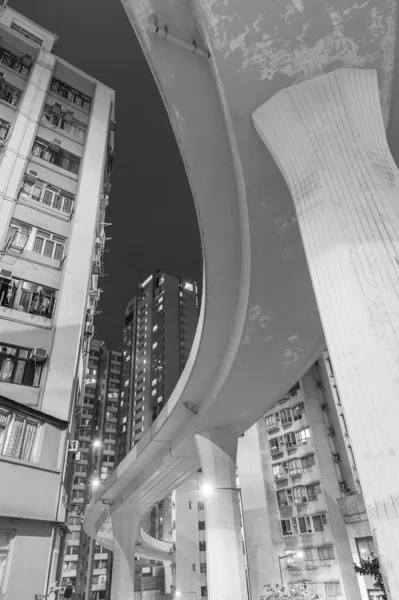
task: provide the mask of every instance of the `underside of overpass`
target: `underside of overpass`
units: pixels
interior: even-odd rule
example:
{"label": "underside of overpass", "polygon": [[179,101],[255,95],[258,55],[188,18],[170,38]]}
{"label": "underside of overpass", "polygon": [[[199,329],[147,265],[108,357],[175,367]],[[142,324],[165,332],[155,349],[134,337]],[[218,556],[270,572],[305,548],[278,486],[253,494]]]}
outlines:
{"label": "underside of overpass", "polygon": [[[99,490],[85,520],[85,530],[121,556],[119,580],[127,578],[142,516],[157,502],[200,467],[216,485],[233,486],[237,436],[246,431],[304,374],[328,343],[347,417],[368,511],[391,599],[399,594],[399,576],[395,567],[399,557],[399,489],[391,474],[399,469],[396,436],[399,420],[397,397],[399,381],[397,332],[398,216],[397,128],[396,7],[395,0],[336,1],[292,0],[122,0],[157,82],[184,161],[198,215],[204,258],[204,292],[199,324],[191,355],[180,381],[158,419]],[[234,554],[221,570],[216,533],[208,576],[211,598],[245,597],[241,560]],[[222,507],[210,505],[206,518],[215,522],[229,514],[223,545],[239,546],[236,496],[231,493]],[[114,596],[129,598],[129,583]],[[385,430],[384,440],[371,432]]]}

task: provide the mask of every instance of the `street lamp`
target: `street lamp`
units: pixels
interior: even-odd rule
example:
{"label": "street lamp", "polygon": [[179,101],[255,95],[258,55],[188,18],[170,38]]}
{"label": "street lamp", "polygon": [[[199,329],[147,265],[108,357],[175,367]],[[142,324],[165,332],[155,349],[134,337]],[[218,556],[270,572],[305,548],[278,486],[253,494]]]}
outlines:
{"label": "street lamp", "polygon": [[197,596],[196,595],[196,591],[186,591],[176,590],[175,593],[175,597],[180,597],[183,595],[188,594],[192,594],[195,600],[196,600]]}
{"label": "street lamp", "polygon": [[93,442],[93,448],[96,449],[100,448],[102,444],[100,439],[99,441],[98,439]]}
{"label": "street lamp", "polygon": [[301,550],[297,550],[299,551],[293,551],[281,556],[279,554],[278,558],[279,562],[279,567],[281,583],[282,587],[284,584],[283,580],[282,565],[282,560],[286,560],[294,556],[298,558],[302,558],[304,554]]}
{"label": "street lamp", "polygon": [[247,589],[248,596],[249,600],[252,600],[251,588],[250,581],[250,577],[246,539],[245,525],[243,509],[242,492],[240,487],[214,487],[210,482],[205,482],[200,486],[200,490],[206,498],[212,496],[215,491],[220,490],[229,490],[238,492],[239,498],[239,507],[240,515],[242,526],[243,542],[244,548],[244,557],[246,577]]}

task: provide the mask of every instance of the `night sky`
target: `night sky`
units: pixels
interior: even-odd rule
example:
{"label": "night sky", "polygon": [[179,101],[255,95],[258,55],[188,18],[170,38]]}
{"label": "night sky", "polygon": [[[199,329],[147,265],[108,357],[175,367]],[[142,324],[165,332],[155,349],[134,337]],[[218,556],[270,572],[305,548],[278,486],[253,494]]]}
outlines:
{"label": "night sky", "polygon": [[119,0],[10,0],[8,5],[57,35],[59,39],[54,50],[56,54],[112,88],[116,91],[116,159],[112,177],[112,192],[106,220],[113,225],[105,230],[113,239],[107,242],[105,257],[105,271],[109,275],[100,281],[100,287],[104,290],[95,322],[97,334],[113,349],[121,349],[121,341],[125,304],[135,292],[138,281],[157,268],[196,279],[200,278],[200,239],[194,205],[179,152],[162,101],[130,24]]}

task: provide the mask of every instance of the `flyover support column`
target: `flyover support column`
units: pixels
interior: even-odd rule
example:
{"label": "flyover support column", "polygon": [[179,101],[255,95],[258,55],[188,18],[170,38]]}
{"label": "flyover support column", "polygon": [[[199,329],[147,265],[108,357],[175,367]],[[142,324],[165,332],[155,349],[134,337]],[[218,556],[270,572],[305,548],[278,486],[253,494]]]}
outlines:
{"label": "flyover support column", "polygon": [[208,596],[211,600],[247,600],[247,594],[239,502],[239,491],[236,486],[236,472],[237,436],[227,431],[219,430],[211,430],[194,435],[201,463],[202,470],[206,484],[213,487],[213,493],[207,496],[205,503],[206,527],[208,584],[209,585]]}
{"label": "flyover support column", "polygon": [[125,511],[120,514],[111,515],[114,540],[111,592],[111,600],[134,600],[135,548],[140,525],[140,517],[130,511]]}
{"label": "flyover support column", "polygon": [[381,112],[376,72],[367,70],[341,69],[282,90],[255,111],[253,116],[256,129],[276,160],[288,184],[294,203],[314,289],[356,459],[368,514],[375,539],[389,598],[393,600],[399,598],[399,458],[398,438],[399,424],[399,245],[398,209],[399,174],[388,148]]}

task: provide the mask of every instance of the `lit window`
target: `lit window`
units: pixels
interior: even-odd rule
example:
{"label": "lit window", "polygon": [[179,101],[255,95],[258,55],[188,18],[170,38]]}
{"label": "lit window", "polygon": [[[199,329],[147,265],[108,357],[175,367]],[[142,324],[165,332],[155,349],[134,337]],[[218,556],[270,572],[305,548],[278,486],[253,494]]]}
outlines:
{"label": "lit window", "polygon": [[129,380],[127,380],[129,379],[125,380],[124,385],[126,388],[129,384]]}
{"label": "lit window", "polygon": [[158,307],[158,312],[162,311],[163,309],[163,304],[160,304]]}
{"label": "lit window", "polygon": [[156,378],[152,380],[152,386],[156,385],[157,381],[157,378]]}
{"label": "lit window", "polygon": [[122,422],[123,424],[127,422],[127,416],[125,416],[124,418],[123,416]]}
{"label": "lit window", "polygon": [[153,332],[157,331],[158,327],[157,323],[153,328]]}
{"label": "lit window", "polygon": [[158,390],[154,389],[152,390],[152,394],[150,395],[155,396],[157,392],[157,391]]}
{"label": "lit window", "polygon": [[152,346],[153,350],[154,349],[158,346],[158,342],[154,342]]}
{"label": "lit window", "polygon": [[3,344],[0,344],[1,348],[0,357],[0,381],[8,383],[20,384],[24,386],[37,387],[39,386],[43,363],[37,360],[32,354],[32,350]]}
{"label": "lit window", "polygon": [[184,289],[188,290],[189,291],[194,291],[194,287],[193,284],[186,282],[184,284]]}
{"label": "lit window", "polygon": [[163,397],[162,395],[157,398],[157,403],[159,403],[163,401]]}

